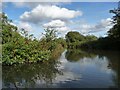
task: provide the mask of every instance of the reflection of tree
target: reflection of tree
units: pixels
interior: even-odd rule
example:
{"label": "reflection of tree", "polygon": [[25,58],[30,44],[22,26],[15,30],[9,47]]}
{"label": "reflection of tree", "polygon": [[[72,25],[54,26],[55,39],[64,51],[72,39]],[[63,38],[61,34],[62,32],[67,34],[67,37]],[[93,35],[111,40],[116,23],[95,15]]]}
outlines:
{"label": "reflection of tree", "polygon": [[[14,85],[14,87],[34,87],[36,83],[37,80],[44,81],[44,82],[46,86],[52,83],[53,83],[54,79],[55,79],[56,75],[61,73],[56,67],[56,66],[59,62],[56,60],[51,61],[53,60],[49,61],[48,61],[41,63],[31,64],[27,64],[12,66],[3,66],[2,68],[3,73],[2,74],[3,82],[6,87],[11,87],[9,86]],[[112,78],[113,82],[117,85],[118,84],[120,80],[119,75],[120,75],[120,71],[118,72],[119,61],[120,59],[119,52],[109,51],[96,51],[98,50],[93,51],[89,51],[73,50],[68,50],[65,55],[66,59],[69,61],[74,62],[79,60],[85,57],[88,58],[95,58],[93,57],[99,56],[99,57],[101,61],[103,57],[106,57],[108,59],[109,63],[108,67],[110,70],[110,68],[116,72],[117,76],[113,74]]]}
{"label": "reflection of tree", "polygon": [[118,84],[119,83],[120,85],[119,81],[120,82],[119,74],[118,67],[119,69],[119,65],[120,55],[119,57],[120,53],[119,52],[113,52],[115,51],[104,53],[104,56],[105,54],[108,59],[109,61],[110,59],[110,67],[115,71],[117,76],[113,76],[113,79],[117,86]]}
{"label": "reflection of tree", "polygon": [[[104,51],[104,50],[97,51],[96,49],[95,51],[90,51],[89,53],[93,53],[93,54],[96,54],[99,55],[99,58],[101,58],[102,59],[103,57],[106,57],[109,60],[109,65],[108,65],[108,68],[111,68],[111,69],[116,72],[116,75],[113,75],[113,80],[116,83],[117,86],[119,84],[120,85],[120,77],[119,76],[120,75],[120,70],[117,69],[119,68],[120,52],[119,51]],[[117,75],[117,76],[116,76]]]}
{"label": "reflection of tree", "polygon": [[115,76],[114,74],[112,78],[116,86],[117,84],[119,87],[120,83],[120,70],[117,68],[119,68],[120,52],[118,51],[119,52],[114,51],[110,51],[98,50],[93,50],[89,51],[85,50],[80,51],[82,50],[77,50],[71,49],[73,50],[69,50],[65,53],[67,54],[65,55],[67,60],[71,62],[73,62],[74,60],[74,62],[84,58],[84,57],[91,58],[98,56],[100,56],[98,57],[102,60],[105,56],[109,61],[108,68],[110,69],[111,68],[116,74]]}
{"label": "reflection of tree", "polygon": [[115,71],[117,76],[113,76],[113,79],[116,84],[117,86],[120,81],[119,74],[119,69],[118,71],[119,65],[120,55],[119,57],[120,53],[118,52],[111,51],[113,52],[107,51],[109,52],[101,52],[101,55],[106,56],[108,59],[110,63],[109,62],[109,67],[110,67]]}
{"label": "reflection of tree", "polygon": [[83,57],[87,57],[92,58],[96,56],[95,54],[84,52],[86,51],[76,50],[77,49],[73,50],[75,49],[70,49],[69,51],[68,49],[65,56],[68,61],[72,62],[79,61],[79,60],[85,58]]}
{"label": "reflection of tree", "polygon": [[44,81],[46,85],[52,83],[52,80],[57,76],[55,75],[59,73],[60,75],[60,71],[57,70],[56,65],[57,61],[52,61],[50,62],[46,62],[38,64],[37,63],[35,64],[31,64],[11,66],[12,67],[8,66],[3,66],[3,74],[2,72],[3,78],[3,82],[6,87],[10,87],[10,84],[14,85],[14,87],[18,87],[24,85],[23,87],[34,87],[36,80],[40,80]]}

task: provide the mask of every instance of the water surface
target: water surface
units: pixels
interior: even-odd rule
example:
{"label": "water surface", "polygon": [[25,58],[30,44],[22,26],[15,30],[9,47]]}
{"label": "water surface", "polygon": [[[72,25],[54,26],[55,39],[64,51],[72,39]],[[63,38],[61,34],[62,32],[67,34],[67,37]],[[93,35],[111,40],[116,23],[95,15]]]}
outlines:
{"label": "water surface", "polygon": [[3,66],[2,69],[2,79],[3,77],[2,84],[3,88],[48,88],[46,87],[55,88],[99,88],[105,88],[118,87],[119,78],[118,77],[118,62],[120,59],[119,52],[109,51],[91,51],[71,50],[65,50],[57,60],[53,60],[42,63],[28,64],[12,66]]}

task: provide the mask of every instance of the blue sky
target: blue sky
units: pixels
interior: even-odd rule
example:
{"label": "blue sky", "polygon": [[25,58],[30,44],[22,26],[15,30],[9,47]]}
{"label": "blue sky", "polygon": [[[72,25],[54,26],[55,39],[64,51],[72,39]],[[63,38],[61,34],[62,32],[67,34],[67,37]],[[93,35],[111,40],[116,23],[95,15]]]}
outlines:
{"label": "blue sky", "polygon": [[[95,35],[99,37],[104,36],[108,33],[107,32],[112,26],[110,22],[113,15],[114,14],[109,13],[109,10],[116,8],[117,8],[117,2],[79,2],[61,3],[33,3],[35,2],[27,3],[19,3],[21,2],[15,3],[16,2],[10,3],[7,2],[3,4],[3,12],[5,12],[8,16],[8,17],[14,21],[12,22],[21,28],[25,28],[31,35],[33,33],[35,37],[39,38],[41,37],[41,33],[45,31],[43,29],[49,26],[53,27],[54,24],[54,28],[57,29],[60,34],[60,36],[64,37],[67,32],[70,31],[77,31],[85,35],[91,34]],[[28,13],[25,13],[26,12]]]}

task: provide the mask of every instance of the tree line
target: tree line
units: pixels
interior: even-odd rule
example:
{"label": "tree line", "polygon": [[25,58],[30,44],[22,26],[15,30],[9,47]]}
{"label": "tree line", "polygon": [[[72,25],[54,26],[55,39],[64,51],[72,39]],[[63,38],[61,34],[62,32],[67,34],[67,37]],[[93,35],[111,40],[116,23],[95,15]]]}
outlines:
{"label": "tree line", "polygon": [[57,59],[58,57],[66,47],[67,45],[67,48],[76,48],[91,49],[95,49],[114,50],[119,50],[120,48],[120,8],[118,7],[117,9],[111,10],[109,12],[115,14],[112,19],[113,21],[111,22],[115,25],[107,32],[108,34],[108,36],[107,37],[97,38],[97,37],[93,35],[89,35],[85,36],[75,31],[71,31],[66,34],[65,39],[57,37],[57,31],[53,28],[47,28],[45,29],[44,37],[39,40],[34,37],[33,34],[29,35],[27,31],[28,30],[23,29],[19,30],[18,27],[11,24],[13,22],[4,14],[6,13],[1,13],[0,16],[0,26],[2,30],[1,29],[0,36],[2,37],[2,41],[0,40],[2,44],[1,47],[2,45],[2,63],[6,65],[18,64],[21,63],[21,64],[28,63],[44,62],[44,61],[52,59]]}
{"label": "tree line", "polygon": [[[112,19],[112,23],[114,24],[112,28],[107,32],[108,36],[106,37],[102,37],[98,38],[92,35],[93,36],[89,35],[91,36],[84,36],[82,35],[78,32],[72,32],[72,31],[67,33],[66,36],[66,41],[69,49],[70,48],[78,48],[91,49],[95,49],[110,50],[120,50],[120,7],[116,8],[118,9],[110,10],[110,14],[111,13],[115,14]],[[120,5],[120,2],[119,3]]]}

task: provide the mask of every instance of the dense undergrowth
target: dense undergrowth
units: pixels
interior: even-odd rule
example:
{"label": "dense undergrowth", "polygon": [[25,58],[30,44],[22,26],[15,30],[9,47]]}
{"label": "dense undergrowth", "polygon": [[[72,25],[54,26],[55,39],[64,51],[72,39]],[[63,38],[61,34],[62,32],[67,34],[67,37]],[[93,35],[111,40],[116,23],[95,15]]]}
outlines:
{"label": "dense undergrowth", "polygon": [[[23,63],[34,63],[43,61],[48,60],[56,56],[57,57],[62,51],[65,47],[66,46],[65,41],[64,39],[60,38],[56,38],[56,31],[54,30],[45,29],[45,33],[43,38],[39,40],[32,36],[34,35],[29,35],[27,31],[23,29],[20,30],[15,26],[11,24],[11,20],[9,20],[7,16],[3,13],[2,16],[0,26],[1,24],[2,30],[2,61],[3,65],[9,65]],[[55,54],[52,53],[55,52]]]}

